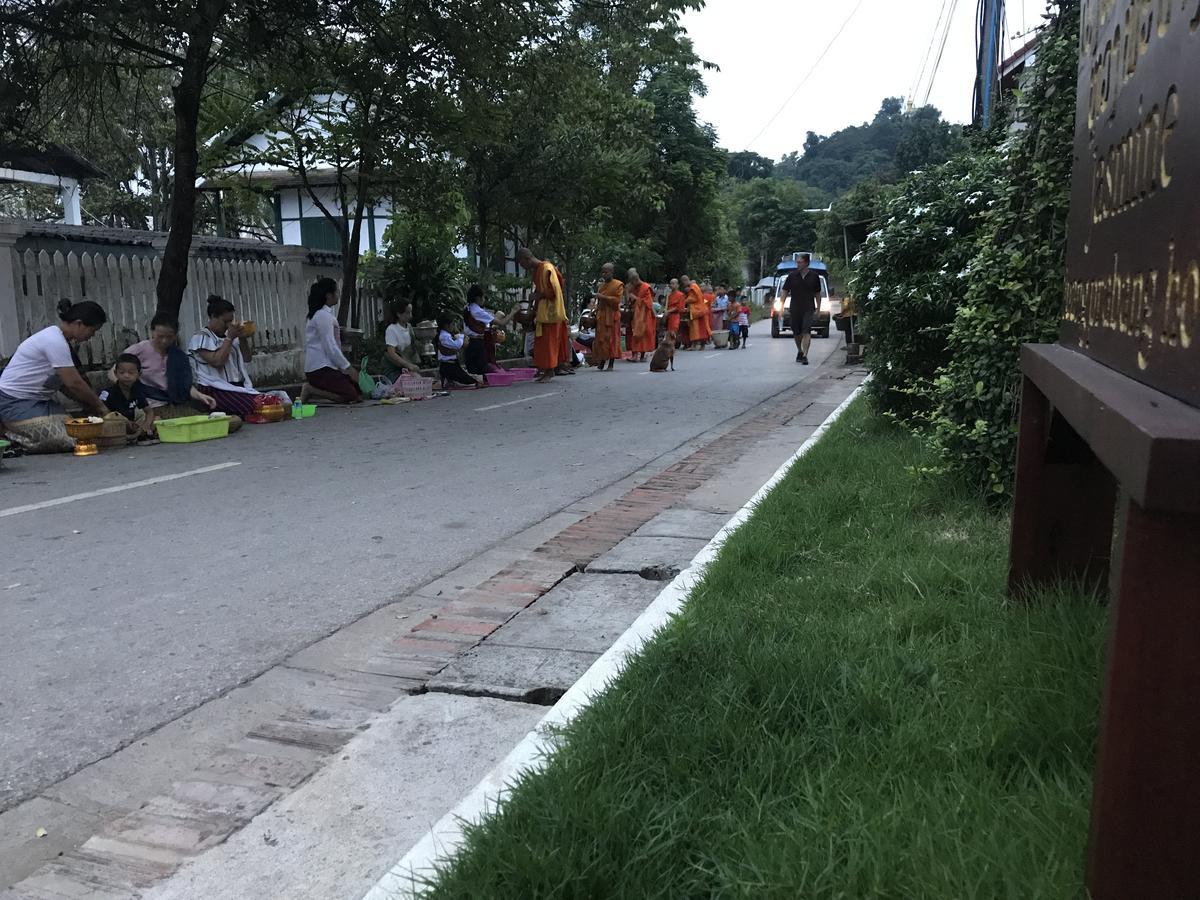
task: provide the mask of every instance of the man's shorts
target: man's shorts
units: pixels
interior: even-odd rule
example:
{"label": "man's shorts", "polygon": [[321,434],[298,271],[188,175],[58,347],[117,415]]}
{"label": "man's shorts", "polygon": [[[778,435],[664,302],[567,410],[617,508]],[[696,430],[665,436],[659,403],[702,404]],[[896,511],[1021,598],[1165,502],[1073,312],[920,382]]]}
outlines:
{"label": "man's shorts", "polygon": [[816,309],[810,306],[800,311],[800,319],[798,328],[795,319],[795,314],[793,311],[793,331],[796,336],[802,336],[810,333],[816,316]]}

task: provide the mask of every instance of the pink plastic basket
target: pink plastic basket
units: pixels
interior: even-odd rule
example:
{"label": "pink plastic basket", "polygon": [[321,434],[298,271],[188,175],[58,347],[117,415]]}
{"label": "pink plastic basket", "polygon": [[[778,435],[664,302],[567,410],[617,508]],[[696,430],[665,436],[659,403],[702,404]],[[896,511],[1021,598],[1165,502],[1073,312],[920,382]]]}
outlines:
{"label": "pink plastic basket", "polygon": [[421,376],[407,375],[400,375],[400,394],[412,400],[420,400],[432,397],[433,391],[434,379]]}
{"label": "pink plastic basket", "polygon": [[516,380],[513,374],[507,371],[501,371],[499,372],[489,372],[487,376],[487,382],[489,386],[496,387],[511,386]]}
{"label": "pink plastic basket", "polygon": [[533,368],[514,368],[508,370],[508,374],[513,377],[514,382],[518,382],[531,381],[535,379],[537,375],[537,370]]}

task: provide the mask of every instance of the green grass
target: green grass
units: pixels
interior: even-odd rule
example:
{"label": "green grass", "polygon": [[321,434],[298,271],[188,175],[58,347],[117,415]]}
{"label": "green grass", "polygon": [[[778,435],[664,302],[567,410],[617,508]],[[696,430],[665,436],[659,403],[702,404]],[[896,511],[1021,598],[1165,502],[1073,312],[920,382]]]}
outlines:
{"label": "green grass", "polygon": [[1026,606],[1010,604],[1002,591],[1008,522],[970,497],[911,473],[932,463],[916,440],[874,419],[860,401],[734,535],[681,615],[563,735],[564,744],[542,773],[523,780],[499,815],[470,832],[467,847],[428,891],[429,898],[651,897],[908,898],[1051,898],[1081,896],[1105,614],[1095,599],[1063,593]]}

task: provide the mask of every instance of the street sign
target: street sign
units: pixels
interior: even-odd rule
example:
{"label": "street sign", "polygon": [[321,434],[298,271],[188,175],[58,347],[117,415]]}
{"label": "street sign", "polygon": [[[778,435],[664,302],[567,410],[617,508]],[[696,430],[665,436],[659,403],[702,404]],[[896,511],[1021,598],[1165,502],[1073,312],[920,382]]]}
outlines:
{"label": "street sign", "polygon": [[1066,302],[1059,341],[1128,376],[1194,406],[1200,406],[1200,184],[1200,2],[1196,0],[1088,0],[1082,9],[1079,89],[1067,254]]}

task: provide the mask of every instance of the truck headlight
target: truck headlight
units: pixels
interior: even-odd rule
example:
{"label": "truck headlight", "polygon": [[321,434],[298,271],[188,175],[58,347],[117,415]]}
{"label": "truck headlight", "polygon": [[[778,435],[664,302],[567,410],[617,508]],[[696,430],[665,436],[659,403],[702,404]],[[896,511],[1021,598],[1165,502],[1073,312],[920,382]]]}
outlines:
{"label": "truck headlight", "polygon": [[823,313],[831,313],[831,301],[827,298],[822,298],[820,305],[820,311]]}
{"label": "truck headlight", "polygon": [[775,312],[781,312],[783,309],[783,301],[779,299],[776,299],[773,304],[773,308]]}

